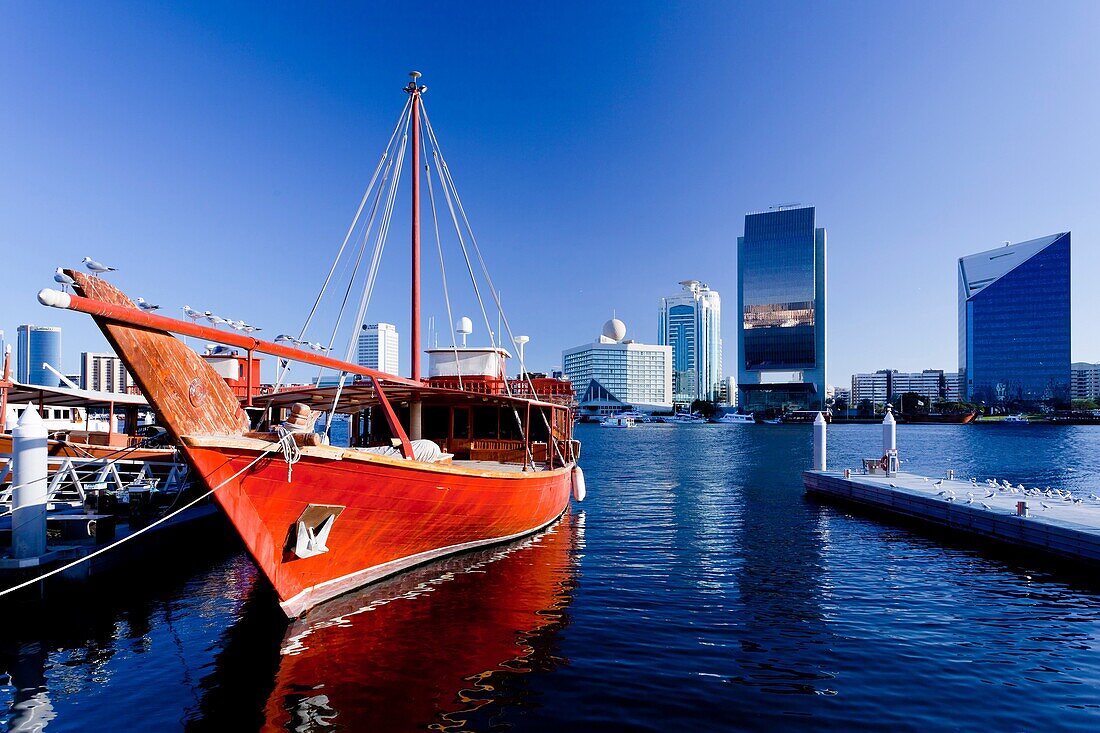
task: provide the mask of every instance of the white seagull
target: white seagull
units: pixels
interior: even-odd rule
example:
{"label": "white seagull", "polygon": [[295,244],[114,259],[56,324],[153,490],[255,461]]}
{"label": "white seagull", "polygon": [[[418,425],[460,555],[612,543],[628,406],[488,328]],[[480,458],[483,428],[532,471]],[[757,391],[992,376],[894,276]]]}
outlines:
{"label": "white seagull", "polygon": [[[939,486],[943,484],[943,480],[941,479],[934,482],[934,486]],[[928,480],[926,479],[925,479],[926,481]]]}
{"label": "white seagull", "polygon": [[327,352],[331,349],[325,346],[318,342],[308,342],[308,345],[312,350],[320,352]]}
{"label": "white seagull", "polygon": [[160,306],[149,303],[142,298],[141,296],[136,299],[137,306],[144,311],[154,311],[160,309]]}
{"label": "white seagull", "polygon": [[190,308],[188,305],[184,305],[183,310],[186,316],[194,321],[204,318],[203,314]]}
{"label": "white seagull", "polygon": [[59,267],[55,270],[54,281],[62,285],[63,292],[67,286],[71,286],[75,285],[75,282],[69,275],[65,274],[62,267]]}
{"label": "white seagull", "polygon": [[990,505],[989,505],[984,502],[980,502],[981,506],[985,509],[987,510],[991,510],[992,509]]}
{"label": "white seagull", "polygon": [[116,270],[116,268],[105,265],[92,259],[91,257],[85,256],[82,261],[88,270],[98,276],[99,274]]}
{"label": "white seagull", "polygon": [[229,322],[225,319],[219,316],[213,314],[209,311],[203,312],[203,317],[216,327],[221,324],[225,324]]}
{"label": "white seagull", "polygon": [[275,337],[274,341],[277,343],[282,342],[295,342],[296,340],[294,337],[288,334],[280,334]]}

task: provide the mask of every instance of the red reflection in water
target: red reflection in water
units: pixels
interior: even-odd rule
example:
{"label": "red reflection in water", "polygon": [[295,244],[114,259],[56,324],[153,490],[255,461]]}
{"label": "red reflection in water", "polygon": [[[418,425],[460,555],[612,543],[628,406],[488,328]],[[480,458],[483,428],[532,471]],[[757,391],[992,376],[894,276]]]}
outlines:
{"label": "red reflection in water", "polygon": [[568,606],[575,580],[576,549],[583,541],[583,514],[569,513],[547,531],[522,542],[461,556],[427,566],[320,606],[286,632],[275,688],[265,705],[266,730],[405,730],[428,727],[440,730],[462,730],[466,715],[500,698],[500,684],[507,677],[553,668],[561,661],[550,653],[556,631],[565,625],[564,609]]}

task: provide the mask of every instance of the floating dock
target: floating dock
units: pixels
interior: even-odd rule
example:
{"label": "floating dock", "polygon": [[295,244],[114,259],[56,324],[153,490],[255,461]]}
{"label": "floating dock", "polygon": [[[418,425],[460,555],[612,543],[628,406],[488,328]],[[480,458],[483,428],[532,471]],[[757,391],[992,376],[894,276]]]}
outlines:
{"label": "floating dock", "polygon": [[[1040,550],[1053,555],[1094,564],[1100,564],[1100,501],[1090,498],[1037,494],[1035,489],[1010,488],[1000,481],[995,487],[983,480],[973,483],[968,480],[933,479],[908,473],[884,474],[863,474],[818,470],[803,473],[804,486],[809,493],[843,501],[970,535],[1014,546]],[[1021,513],[1020,502],[1026,502],[1026,516]]]}

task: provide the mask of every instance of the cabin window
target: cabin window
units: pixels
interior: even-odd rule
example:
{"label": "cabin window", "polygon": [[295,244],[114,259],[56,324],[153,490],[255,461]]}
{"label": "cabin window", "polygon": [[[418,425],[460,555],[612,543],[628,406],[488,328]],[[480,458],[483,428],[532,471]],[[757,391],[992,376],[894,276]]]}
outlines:
{"label": "cabin window", "polygon": [[490,439],[495,439],[499,437],[499,409],[495,407],[479,407],[474,409],[474,428],[473,433],[475,438]]}
{"label": "cabin window", "polygon": [[424,438],[435,440],[445,440],[449,437],[448,432],[449,409],[445,407],[434,407],[424,406],[422,413],[422,433]]}
{"label": "cabin window", "polygon": [[457,439],[469,439],[469,434],[470,412],[468,408],[455,408],[453,411],[453,437]]}

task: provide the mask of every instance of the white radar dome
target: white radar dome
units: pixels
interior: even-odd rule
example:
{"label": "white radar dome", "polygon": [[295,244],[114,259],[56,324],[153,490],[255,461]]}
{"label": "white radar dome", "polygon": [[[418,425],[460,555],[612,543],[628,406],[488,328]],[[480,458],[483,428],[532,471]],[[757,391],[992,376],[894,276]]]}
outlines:
{"label": "white radar dome", "polygon": [[612,318],[603,325],[602,331],[602,335],[607,338],[619,342],[625,338],[627,331],[626,323],[616,318]]}

